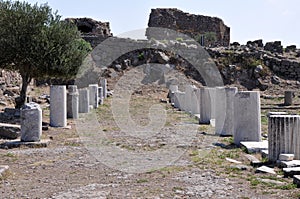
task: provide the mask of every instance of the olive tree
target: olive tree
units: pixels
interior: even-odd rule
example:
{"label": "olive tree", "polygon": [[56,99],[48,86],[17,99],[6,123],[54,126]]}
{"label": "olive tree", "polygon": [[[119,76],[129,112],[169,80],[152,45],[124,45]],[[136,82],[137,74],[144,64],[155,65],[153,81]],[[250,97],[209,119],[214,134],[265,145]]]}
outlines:
{"label": "olive tree", "polygon": [[20,93],[20,97],[16,101],[16,108],[20,108],[25,102],[27,88],[32,79],[58,78],[67,80],[75,77],[84,59],[91,49],[90,45],[80,37],[80,33],[75,25],[61,20],[61,17],[46,4],[37,5],[39,4],[32,5],[26,2],[16,2],[0,0],[0,68],[11,70],[19,72],[22,78],[22,85]]}

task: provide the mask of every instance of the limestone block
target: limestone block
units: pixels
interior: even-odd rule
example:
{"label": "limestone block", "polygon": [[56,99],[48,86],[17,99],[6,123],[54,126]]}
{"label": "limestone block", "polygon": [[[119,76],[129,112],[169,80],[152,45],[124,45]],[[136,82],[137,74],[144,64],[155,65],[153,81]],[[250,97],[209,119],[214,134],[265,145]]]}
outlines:
{"label": "limestone block", "polygon": [[284,176],[285,177],[291,177],[295,175],[300,175],[300,167],[294,167],[290,168],[283,168]]}
{"label": "limestone block", "polygon": [[293,178],[293,183],[297,185],[297,188],[300,188],[300,175],[294,175]]}
{"label": "limestone block", "polygon": [[184,105],[184,101],[185,93],[180,91],[176,91],[175,94],[174,107],[180,109],[178,110],[183,110]]}
{"label": "limestone block", "polygon": [[170,85],[169,87],[169,91],[168,95],[170,103],[174,105],[175,99],[175,92],[178,91],[178,85]]}
{"label": "limestone block", "polygon": [[300,116],[298,115],[272,115],[269,117],[268,124],[268,129],[269,151],[269,160],[274,162],[278,159],[280,154],[285,153],[290,154],[294,154],[294,158],[296,159],[300,159]]}
{"label": "limestone block", "polygon": [[11,124],[1,123],[0,124],[0,136],[1,138],[10,139],[15,139],[19,137],[20,135],[21,129],[20,125]]}
{"label": "limestone block", "polygon": [[279,160],[282,161],[292,161],[294,158],[294,154],[280,154],[279,156]]}
{"label": "limestone block", "polygon": [[197,104],[197,99],[195,90],[198,89],[193,85],[186,85],[185,90],[185,111],[188,113],[195,114],[197,114],[193,112],[198,112],[193,110],[194,106],[194,103]]}
{"label": "limestone block", "polygon": [[211,100],[210,93],[208,88],[201,88],[199,89],[200,101],[199,100],[200,108],[200,117],[199,124],[208,124],[210,123],[211,115]]}
{"label": "limestone block", "polygon": [[207,90],[208,88],[210,99],[210,104],[211,108],[210,119],[215,119],[216,117],[216,88],[214,88],[208,87]]}
{"label": "limestone block", "polygon": [[107,98],[107,80],[105,79],[101,79],[100,84],[100,85],[103,89],[103,97],[104,99]]}
{"label": "limestone block", "polygon": [[288,115],[288,113],[286,112],[268,112],[267,117],[268,117],[272,115]]}
{"label": "limestone block", "polygon": [[99,99],[98,104],[101,105],[104,103],[103,91],[103,88],[102,87],[98,87],[98,101]]}
{"label": "limestone block", "polygon": [[24,105],[21,110],[21,141],[28,142],[40,141],[42,133],[42,111],[39,105],[35,103],[31,102]]}
{"label": "limestone block", "polygon": [[69,85],[68,89],[67,100],[67,117],[69,118],[78,119],[79,100],[79,94],[76,85]]}
{"label": "limestone block", "polygon": [[79,89],[79,113],[88,113],[89,111],[89,90],[86,88],[82,89]]}
{"label": "limestone block", "polygon": [[54,85],[50,87],[50,126],[57,127],[65,127],[67,124],[67,99],[66,86],[64,85]]}
{"label": "limestone block", "polygon": [[234,142],[237,146],[243,141],[254,141],[261,142],[261,120],[260,99],[260,95],[258,91],[242,91],[235,94],[234,101]]}
{"label": "limestone block", "polygon": [[216,102],[215,107],[216,105],[216,113],[215,128],[215,133],[219,135],[227,136],[229,135],[233,135],[234,131],[234,97],[237,92],[238,91],[236,87],[231,87],[233,88],[216,88]]}
{"label": "limestone block", "polygon": [[94,109],[98,108],[98,85],[96,84],[90,84],[89,87],[89,105],[92,105]]}

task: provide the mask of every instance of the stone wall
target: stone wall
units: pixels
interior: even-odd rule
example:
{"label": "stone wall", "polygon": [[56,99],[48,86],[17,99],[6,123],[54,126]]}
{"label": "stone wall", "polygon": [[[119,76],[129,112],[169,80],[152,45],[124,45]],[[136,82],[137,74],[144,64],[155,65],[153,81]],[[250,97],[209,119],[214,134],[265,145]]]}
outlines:
{"label": "stone wall", "polygon": [[[212,45],[229,46],[230,40],[230,28],[224,24],[224,22],[219,18],[200,15],[196,15],[183,12],[177,9],[172,9],[168,8],[166,9],[160,8],[152,9],[149,19],[148,26],[151,27],[157,27],[166,28],[178,31],[188,35],[194,38],[200,35],[205,35],[207,33],[214,33],[216,37],[214,42],[210,44]],[[208,43],[204,37],[204,46],[208,46],[209,42]],[[154,36],[147,35],[148,39]]]}
{"label": "stone wall", "polygon": [[113,36],[112,32],[111,34],[110,26],[109,22],[102,22],[94,20],[90,18],[67,18],[66,21],[73,23],[77,26],[82,35],[83,40],[84,39],[91,44],[93,48],[95,47],[104,40],[109,37]]}
{"label": "stone wall", "polygon": [[273,48],[265,47],[271,44],[277,44],[276,49],[284,48],[280,44],[280,42],[268,42],[264,47],[261,40],[247,42],[247,45],[231,45],[230,47],[210,48],[206,48],[206,49],[217,65],[222,75],[225,84],[231,84],[238,83],[251,90],[257,88],[264,90],[268,87],[262,83],[270,80],[273,84],[280,84],[278,77],[284,80],[300,81],[300,50],[294,48],[287,53],[276,50]]}
{"label": "stone wall", "polygon": [[263,56],[264,64],[270,68],[274,73],[286,79],[296,80],[300,81],[300,64],[299,60],[295,60],[286,58],[282,59],[275,57],[267,56]]}

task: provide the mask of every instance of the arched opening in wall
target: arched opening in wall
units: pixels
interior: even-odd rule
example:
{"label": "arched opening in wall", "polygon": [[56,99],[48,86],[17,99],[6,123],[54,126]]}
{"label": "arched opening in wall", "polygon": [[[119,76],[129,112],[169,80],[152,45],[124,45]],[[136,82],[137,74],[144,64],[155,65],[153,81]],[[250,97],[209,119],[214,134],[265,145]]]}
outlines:
{"label": "arched opening in wall", "polygon": [[79,25],[78,28],[79,31],[83,33],[91,33],[92,31],[92,27],[87,25]]}
{"label": "arched opening in wall", "polygon": [[[110,70],[109,74],[103,73],[106,78],[110,78],[112,73],[116,82],[127,71],[135,67],[140,66],[144,64],[154,64],[149,68],[144,70],[150,73],[145,78],[151,82],[164,82],[168,85],[172,83],[173,84],[177,84],[183,88],[188,84],[194,84],[197,86],[205,86],[207,85],[204,79],[197,69],[190,63],[185,59],[179,55],[175,54],[170,51],[148,48],[143,48],[137,50],[131,51],[121,56],[112,62],[112,64],[107,67],[116,71],[116,73],[111,71],[113,70]],[[182,82],[173,81],[179,78]],[[147,80],[142,82],[148,82]]]}

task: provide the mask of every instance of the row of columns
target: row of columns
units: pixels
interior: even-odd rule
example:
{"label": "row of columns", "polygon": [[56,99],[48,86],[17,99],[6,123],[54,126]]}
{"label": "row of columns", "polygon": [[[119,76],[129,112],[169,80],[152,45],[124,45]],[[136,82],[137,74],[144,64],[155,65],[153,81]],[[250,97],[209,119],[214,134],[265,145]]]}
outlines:
{"label": "row of columns", "polygon": [[[88,113],[91,108],[97,109],[99,104],[103,104],[104,98],[108,97],[107,96],[107,83],[106,79],[103,80],[101,80],[101,87],[98,86],[98,84],[92,84],[87,88],[77,89],[77,85],[69,85],[67,91],[66,85],[54,85],[50,87],[50,126],[55,127],[67,127],[67,118],[79,119],[79,113]],[[40,141],[42,133],[42,111],[39,105],[35,103],[31,102],[24,105],[21,110],[21,141],[27,142],[31,142]]]}
{"label": "row of columns", "polygon": [[[258,91],[238,91],[238,89],[234,87],[227,88],[223,87],[210,88],[208,87],[197,88],[191,85],[185,86],[185,92],[182,92],[177,89],[170,89],[169,93],[170,100],[174,107],[192,114],[199,115],[199,124],[210,124],[211,120],[215,120],[215,133],[222,136],[233,135],[234,137],[234,143],[238,145],[243,141],[261,141],[260,95]],[[171,87],[174,88],[175,84]]]}

